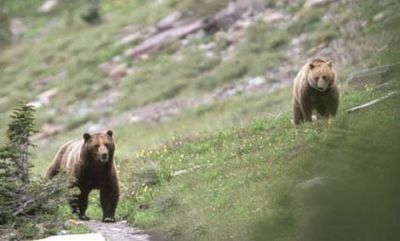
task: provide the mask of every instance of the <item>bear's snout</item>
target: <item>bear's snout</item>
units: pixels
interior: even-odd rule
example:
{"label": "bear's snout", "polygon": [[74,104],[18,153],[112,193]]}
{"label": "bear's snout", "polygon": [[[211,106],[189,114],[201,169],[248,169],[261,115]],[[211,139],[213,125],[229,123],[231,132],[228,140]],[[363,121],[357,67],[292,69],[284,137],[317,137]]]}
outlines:
{"label": "bear's snout", "polygon": [[100,161],[104,162],[108,161],[109,156],[108,153],[104,153],[100,155]]}
{"label": "bear's snout", "polygon": [[321,92],[324,92],[327,88],[327,84],[325,82],[319,81],[317,85],[317,89]]}

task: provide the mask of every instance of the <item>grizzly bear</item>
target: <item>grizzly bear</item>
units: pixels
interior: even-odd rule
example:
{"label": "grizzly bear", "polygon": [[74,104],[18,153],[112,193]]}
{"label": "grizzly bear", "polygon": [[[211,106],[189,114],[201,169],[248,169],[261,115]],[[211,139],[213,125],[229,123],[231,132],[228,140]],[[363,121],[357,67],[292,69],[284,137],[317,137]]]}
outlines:
{"label": "grizzly bear", "polygon": [[74,177],[71,187],[78,187],[81,193],[74,197],[70,202],[73,212],[78,215],[79,219],[84,220],[89,220],[85,213],[88,205],[88,196],[92,189],[100,189],[100,200],[103,213],[102,222],[115,222],[115,212],[119,198],[119,184],[113,159],[115,147],[113,139],[113,131],[107,131],[107,133],[99,133],[91,135],[87,133],[83,134],[83,139],[68,142],[61,147],[56,154],[52,164],[48,169],[46,174],[47,178],[51,178],[64,169],[70,175]]}
{"label": "grizzly bear", "polygon": [[294,121],[295,125],[305,121],[312,121],[312,113],[315,109],[319,115],[323,117],[335,116],[339,105],[339,91],[336,82],[336,73],[332,66],[332,62],[321,59],[314,59],[302,67],[302,68],[298,73],[293,84],[293,101]]}

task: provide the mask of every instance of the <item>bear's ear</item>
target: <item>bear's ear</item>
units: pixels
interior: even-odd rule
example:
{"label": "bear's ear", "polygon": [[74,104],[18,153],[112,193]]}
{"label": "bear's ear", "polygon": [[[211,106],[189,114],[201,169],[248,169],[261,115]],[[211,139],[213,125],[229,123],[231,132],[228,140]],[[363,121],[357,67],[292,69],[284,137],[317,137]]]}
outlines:
{"label": "bear's ear", "polygon": [[113,131],[112,130],[109,130],[106,132],[107,134],[108,135],[111,137],[113,136]]}
{"label": "bear's ear", "polygon": [[85,142],[89,141],[91,137],[91,135],[87,133],[84,133],[83,136]]}
{"label": "bear's ear", "polygon": [[329,60],[326,62],[329,67],[332,68],[332,62]]}

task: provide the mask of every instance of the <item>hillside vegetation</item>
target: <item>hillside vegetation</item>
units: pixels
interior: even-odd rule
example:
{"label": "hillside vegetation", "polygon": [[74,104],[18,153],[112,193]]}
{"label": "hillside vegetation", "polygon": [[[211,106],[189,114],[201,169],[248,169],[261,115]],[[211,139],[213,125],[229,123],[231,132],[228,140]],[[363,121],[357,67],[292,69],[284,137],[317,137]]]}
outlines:
{"label": "hillside vegetation", "polygon": [[[37,106],[37,125],[41,132],[33,139],[39,146],[32,152],[35,175],[42,175],[59,147],[70,138],[80,138],[83,133],[111,129],[115,132],[117,168],[120,176],[122,196],[116,216],[167,240],[394,240],[399,237],[395,227],[399,189],[396,185],[399,168],[399,93],[360,112],[349,114],[345,110],[399,90],[399,32],[398,27],[400,7],[396,0],[374,1],[323,1],[319,4],[311,4],[319,1],[256,1],[265,7],[243,15],[233,24],[212,33],[203,29],[168,42],[159,49],[136,58],[127,53],[159,32],[160,21],[177,11],[182,14],[185,23],[215,16],[227,9],[228,1],[165,0],[161,1],[119,1],[103,0],[100,5],[104,20],[100,25],[91,26],[81,21],[79,16],[88,8],[85,1],[61,5],[49,14],[41,15],[36,10],[42,1],[32,1],[28,4],[17,4],[13,1],[5,1],[10,16],[24,23],[27,29],[12,44],[0,49],[0,121],[5,123],[16,101],[25,100]],[[342,99],[337,118],[296,126],[291,123],[291,82],[299,68],[309,59],[316,56],[331,59],[338,72]],[[98,204],[98,193],[92,193],[88,213],[93,219],[101,219],[101,210]],[[372,77],[356,78],[351,74],[369,68]],[[373,67],[395,64],[382,74],[374,72]],[[73,217],[66,206],[59,209],[60,216],[67,218]],[[69,232],[84,232],[80,226]]]}

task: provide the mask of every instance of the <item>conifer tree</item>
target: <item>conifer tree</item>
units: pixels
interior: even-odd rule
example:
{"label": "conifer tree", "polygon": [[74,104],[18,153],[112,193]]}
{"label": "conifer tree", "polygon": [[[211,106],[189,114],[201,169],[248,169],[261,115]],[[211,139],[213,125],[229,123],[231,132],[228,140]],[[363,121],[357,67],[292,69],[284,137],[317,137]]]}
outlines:
{"label": "conifer tree", "polygon": [[29,138],[32,134],[36,132],[34,128],[34,107],[32,106],[22,104],[15,109],[11,117],[12,120],[8,127],[7,135],[9,140],[9,149],[11,153],[12,151],[11,161],[15,163],[16,166],[19,171],[17,174],[20,179],[23,183],[29,183],[29,169],[31,164],[29,162],[29,155],[28,148],[34,146],[31,142]]}
{"label": "conifer tree", "polygon": [[17,198],[18,191],[23,184],[27,184],[29,181],[29,170],[30,166],[28,156],[29,156],[28,149],[32,144],[29,139],[30,135],[35,132],[34,127],[34,118],[33,116],[34,108],[31,106],[20,104],[14,111],[11,117],[12,121],[8,126],[7,136],[9,142],[0,148],[0,205],[1,209],[0,214],[0,224],[5,222],[13,212],[11,206],[15,205],[15,201]]}
{"label": "conifer tree", "polygon": [[[27,105],[21,104],[15,108],[11,116],[11,120],[7,132],[8,142],[0,146],[0,240],[17,239],[33,239],[46,235],[47,229],[43,227],[50,227],[59,225],[61,221],[55,214],[59,205],[66,202],[66,198],[70,195],[67,188],[69,181],[66,176],[60,175],[56,178],[50,181],[39,177],[30,177],[29,170],[32,166],[29,159],[29,148],[34,146],[31,142],[29,138],[35,132],[34,123],[34,107]],[[43,224],[40,230],[36,225],[39,223]],[[10,237],[11,234],[15,236]]]}

